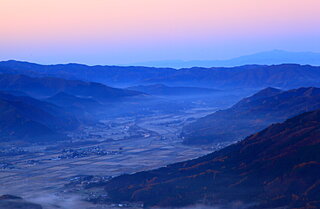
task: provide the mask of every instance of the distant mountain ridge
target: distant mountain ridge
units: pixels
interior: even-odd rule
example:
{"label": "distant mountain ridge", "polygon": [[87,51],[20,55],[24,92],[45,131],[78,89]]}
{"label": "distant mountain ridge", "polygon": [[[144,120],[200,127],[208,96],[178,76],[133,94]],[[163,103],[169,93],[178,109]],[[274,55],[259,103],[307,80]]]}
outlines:
{"label": "distant mountain ridge", "polygon": [[155,84],[151,85],[145,85],[133,86],[126,89],[143,92],[152,95],[175,96],[179,96],[198,95],[207,95],[214,94],[219,92],[219,90],[213,89],[196,87],[192,87],[174,86],[175,87],[168,86],[161,84]]}
{"label": "distant mountain ridge", "polygon": [[96,82],[102,83],[107,85],[111,85],[134,84],[138,83],[142,80],[161,75],[164,73],[169,73],[175,71],[175,69],[169,68],[161,68],[160,72],[158,68],[147,67],[123,66],[100,66],[102,65],[91,66],[80,64],[74,63],[66,64],[44,65],[27,62],[18,61],[14,60],[0,62],[0,72],[7,74],[22,74],[33,77],[55,77],[67,79],[72,80],[78,80]]}
{"label": "distant mountain ridge", "polygon": [[218,111],[212,114],[199,119],[195,122],[184,127],[181,135],[184,139],[184,143],[189,144],[202,144],[235,140],[239,140],[254,132],[258,131],[266,127],[270,124],[283,121],[288,118],[302,113],[307,111],[311,111],[320,108],[320,88],[308,87],[310,88],[302,88],[286,91],[282,91],[278,89],[270,88],[265,89],[257,93],[250,97],[242,99],[240,102],[227,109]]}
{"label": "distant mountain ridge", "polygon": [[172,74],[146,80],[145,83],[160,83],[170,85],[181,85],[185,86],[189,85],[222,89],[251,88],[264,88],[269,87],[290,89],[291,88],[296,88],[308,86],[319,86],[320,82],[315,78],[318,78],[320,74],[320,67],[308,66],[309,65],[286,64],[280,65],[253,65],[225,68],[188,68],[179,70]]}
{"label": "distant mountain ridge", "polygon": [[0,73],[7,74],[23,74],[32,77],[55,77],[70,80],[82,80],[88,82],[97,82],[107,85],[125,87],[141,85],[148,85],[161,84],[170,86],[199,87],[218,89],[251,88],[259,89],[268,87],[283,88],[289,89],[310,86],[320,87],[320,67],[305,65],[291,64],[269,65],[247,65],[235,67],[221,67],[203,68],[199,67],[178,69],[168,68],[138,67],[104,66],[90,66],[77,64],[55,65],[40,65],[31,63],[15,61],[0,62]]}
{"label": "distant mountain ridge", "polygon": [[99,100],[106,101],[111,101],[119,99],[126,97],[135,96],[143,94],[139,92],[109,87],[99,83],[82,81],[78,80],[69,80],[61,78],[51,77],[32,77],[24,75],[16,74],[0,74],[0,90],[7,91],[20,91],[28,94],[35,97],[47,97],[52,96],[60,92],[64,92],[81,97],[88,98],[95,98]]}
{"label": "distant mountain ridge", "polygon": [[297,64],[306,65],[306,64],[320,66],[320,53],[310,52],[292,52],[281,50],[273,50],[238,57],[230,59],[220,60],[194,60],[188,61],[174,60],[160,61],[156,61],[137,63],[135,65],[147,66],[152,67],[168,67],[179,68],[202,67],[228,67],[246,65],[256,64],[261,65],[272,65],[289,63],[293,63]]}
{"label": "distant mountain ridge", "polygon": [[130,175],[124,175],[117,177],[106,183],[105,189],[110,201],[118,203],[127,201],[143,203],[145,207],[166,207],[173,208],[201,204],[205,204],[213,207],[262,209],[281,208],[320,208],[320,202],[319,194],[320,188],[319,178],[320,166],[320,109],[312,112],[304,113],[279,124],[272,125],[260,132],[252,135],[240,142],[208,155],[195,159],[174,164],[155,170],[145,171]]}

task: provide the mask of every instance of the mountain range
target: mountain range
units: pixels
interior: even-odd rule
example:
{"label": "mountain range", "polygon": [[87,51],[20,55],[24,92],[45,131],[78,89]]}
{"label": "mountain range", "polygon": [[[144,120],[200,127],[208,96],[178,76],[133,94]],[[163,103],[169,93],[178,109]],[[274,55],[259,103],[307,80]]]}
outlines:
{"label": "mountain range", "polygon": [[0,72],[6,74],[23,74],[32,77],[55,77],[62,78],[70,80],[78,80],[95,82],[102,83],[108,85],[123,85],[136,84],[146,79],[160,76],[165,74],[170,73],[175,71],[175,69],[169,68],[168,69],[162,68],[159,71],[159,68],[145,67],[136,67],[132,66],[128,67],[118,66],[103,66],[99,65],[95,66],[90,66],[81,64],[73,63],[67,64],[45,65],[38,64],[18,61],[12,60],[0,62]]}
{"label": "mountain range", "polygon": [[136,202],[143,203],[145,207],[178,207],[198,204],[202,204],[224,208],[250,208],[254,209],[273,208],[320,208],[320,202],[319,196],[320,188],[319,176],[320,170],[320,109],[312,112],[307,112],[287,120],[282,123],[274,124],[263,130],[248,137],[244,140],[223,149],[199,158],[174,164],[155,170],[145,171],[130,175],[124,175],[117,177],[106,183],[105,189],[111,202]]}
{"label": "mountain range", "polygon": [[320,86],[320,67],[307,65],[291,64],[267,65],[247,65],[236,67],[219,67],[203,68],[199,67],[178,69],[168,68],[138,67],[104,66],[91,66],[76,64],[54,65],[41,65],[32,63],[15,61],[5,61],[0,63],[0,73],[7,74],[23,74],[32,77],[56,77],[71,80],[82,80],[88,82],[96,82],[111,86],[126,87],[141,85],[160,84],[171,86],[190,87],[200,87],[218,89],[252,88],[259,89],[268,87],[283,88],[288,89],[309,86]]}
{"label": "mountain range", "polygon": [[290,89],[307,86],[319,86],[319,81],[317,80],[320,74],[320,67],[308,66],[309,65],[286,64],[280,65],[250,65],[237,67],[223,68],[198,68],[200,67],[182,69],[175,72],[175,73],[145,80],[144,83],[160,83],[175,86],[196,86],[219,89],[235,89],[252,88],[259,89],[269,87]]}
{"label": "mountain range", "polygon": [[143,95],[143,93],[134,91],[109,87],[99,83],[74,80],[52,77],[33,77],[17,74],[0,74],[0,124],[1,140],[6,141],[43,142],[66,139],[65,131],[73,131],[81,125],[91,122],[97,121],[96,116],[104,110],[104,114],[108,114],[108,104],[113,103],[117,103],[132,97]]}
{"label": "mountain range", "polygon": [[0,74],[0,89],[6,91],[18,91],[23,92],[31,96],[36,97],[47,97],[52,96],[60,92],[63,92],[77,96],[87,98],[94,98],[105,102],[112,101],[126,97],[136,96],[142,93],[133,91],[114,88],[98,83],[92,82],[88,82],[77,80],[69,80],[60,78],[52,77],[32,77],[24,75],[16,74]]}
{"label": "mountain range", "polygon": [[320,88],[308,87],[310,88],[302,88],[285,91],[273,88],[267,88],[247,98],[245,98],[230,108],[218,111],[202,118],[184,127],[181,135],[184,139],[184,143],[189,144],[201,144],[240,140],[252,133],[259,131],[266,127],[270,124],[283,121],[290,117],[300,114],[304,112],[311,111],[320,108]]}
{"label": "mountain range", "polygon": [[194,66],[201,67],[230,67],[235,66],[256,64],[263,65],[270,65],[288,63],[294,63],[303,65],[307,64],[319,66],[320,64],[320,53],[308,52],[292,52],[281,50],[273,50],[238,57],[230,59],[220,60],[193,60],[189,61],[175,60],[153,61],[150,62],[136,63],[134,65],[146,66],[157,67],[164,67],[183,68],[196,67]]}

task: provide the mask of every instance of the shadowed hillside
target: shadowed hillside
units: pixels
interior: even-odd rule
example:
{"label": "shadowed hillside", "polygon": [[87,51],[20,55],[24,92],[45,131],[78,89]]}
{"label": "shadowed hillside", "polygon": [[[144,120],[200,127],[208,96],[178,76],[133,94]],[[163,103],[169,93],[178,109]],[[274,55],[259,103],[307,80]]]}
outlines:
{"label": "shadowed hillside", "polygon": [[199,119],[195,122],[188,125],[183,129],[182,135],[186,144],[203,144],[215,142],[232,141],[243,139],[245,137],[254,132],[259,131],[268,126],[270,123],[281,122],[288,118],[302,113],[307,111],[311,111],[320,108],[320,89],[311,87],[309,88],[302,88],[286,91],[282,91],[278,89],[268,88],[261,91],[250,97],[244,99],[228,109],[219,111],[205,117]]}
{"label": "shadowed hillside", "polygon": [[73,130],[79,126],[78,120],[72,115],[64,111],[57,106],[25,96],[14,96],[7,93],[0,92],[0,120],[1,140],[16,140],[37,141],[60,140],[65,138],[65,136],[59,133],[60,131]]}
{"label": "shadowed hillside", "polygon": [[213,153],[197,159],[170,165],[160,169],[142,172],[131,175],[123,175],[108,182],[105,188],[112,201],[119,202],[125,201],[142,202],[147,206],[177,207],[201,203],[215,205],[221,205],[233,202],[242,203],[243,205],[252,204],[252,208],[320,208],[320,199],[319,195],[320,187],[319,177],[320,167],[320,110],[299,115],[280,124],[274,124],[262,131],[253,135],[238,143]]}

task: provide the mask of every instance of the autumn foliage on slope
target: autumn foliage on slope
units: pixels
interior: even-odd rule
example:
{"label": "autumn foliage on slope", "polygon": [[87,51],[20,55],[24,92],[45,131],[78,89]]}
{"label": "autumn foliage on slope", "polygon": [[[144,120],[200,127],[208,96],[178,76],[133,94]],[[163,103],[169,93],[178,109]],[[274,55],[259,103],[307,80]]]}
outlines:
{"label": "autumn foliage on slope", "polygon": [[125,201],[142,202],[148,207],[153,206],[163,206],[176,207],[200,203],[215,205],[239,201],[245,205],[250,203],[252,208],[273,208],[278,207],[301,208],[320,208],[320,110],[299,115],[280,124],[275,124],[258,133],[250,136],[238,143],[221,150],[197,159],[170,165],[160,169],[142,172],[131,175],[124,175],[113,179],[106,185],[105,189],[112,201],[117,202]]}

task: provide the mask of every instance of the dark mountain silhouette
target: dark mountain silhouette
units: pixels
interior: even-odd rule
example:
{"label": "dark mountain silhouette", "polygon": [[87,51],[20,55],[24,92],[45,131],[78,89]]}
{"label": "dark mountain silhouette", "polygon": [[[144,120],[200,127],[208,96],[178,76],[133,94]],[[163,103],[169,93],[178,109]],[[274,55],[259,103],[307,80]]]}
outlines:
{"label": "dark mountain silhouette", "polygon": [[6,93],[0,92],[0,130],[2,140],[15,140],[34,141],[59,140],[67,138],[59,132],[76,129],[79,125],[78,120],[72,115],[62,110],[58,107],[49,103],[37,100],[30,97],[22,96],[14,96]]}
{"label": "dark mountain silhouette", "polygon": [[109,87],[99,83],[79,81],[80,80],[68,80],[60,78],[48,77],[31,77],[23,75],[9,74],[0,74],[0,89],[6,91],[19,91],[24,92],[32,96],[37,97],[43,97],[52,96],[60,92],[64,92],[76,96],[86,98],[93,98],[105,102],[118,100],[122,98],[140,95],[142,93],[133,91],[120,89]]}
{"label": "dark mountain silhouette", "polygon": [[133,67],[107,66],[91,66],[76,64],[54,65],[40,65],[31,63],[15,61],[5,61],[0,63],[0,72],[8,74],[23,74],[34,77],[58,77],[68,79],[90,81],[102,83],[107,85],[124,86],[130,86],[156,84],[160,83],[171,86],[193,86],[219,89],[242,88],[264,88],[268,87],[287,88],[295,88],[307,86],[320,86],[320,67],[316,67],[308,65],[291,64],[267,65],[248,65],[237,67],[224,67],[202,68],[198,67],[181,69],[177,70],[172,68]]}
{"label": "dark mountain silhouette", "polygon": [[219,90],[206,88],[194,87],[172,87],[161,84],[154,84],[152,85],[143,85],[135,86],[127,88],[127,89],[137,91],[143,92],[151,95],[170,96],[180,96],[199,95],[203,95],[214,94],[219,92]]}
{"label": "dark mountain silhouette", "polygon": [[221,150],[197,159],[174,164],[155,170],[141,172],[131,175],[124,175],[114,178],[106,184],[105,189],[112,201],[117,202],[129,201],[134,202],[143,202],[146,207],[154,206],[167,207],[178,207],[200,203],[214,205],[223,205],[235,202],[238,209],[246,205],[251,208],[320,208],[320,184],[319,180],[320,166],[320,109],[312,112],[304,113],[279,124],[275,124],[258,133],[251,135],[244,140]]}
{"label": "dark mountain silhouette", "polygon": [[188,125],[183,129],[182,134],[184,138],[184,143],[189,144],[203,144],[217,142],[240,140],[252,133],[263,129],[272,123],[281,122],[288,118],[302,113],[307,111],[311,111],[320,108],[320,88],[309,87],[311,88],[302,88],[286,91],[282,91],[278,89],[270,88],[265,89],[252,96],[242,100],[230,108],[225,110],[218,111],[212,114],[199,119],[195,122]]}
{"label": "dark mountain silhouette", "polygon": [[148,66],[157,67],[165,67],[184,68],[197,66],[200,67],[207,67],[220,66],[227,67],[244,65],[253,64],[267,65],[288,63],[305,64],[315,65],[320,66],[320,53],[308,52],[292,52],[281,50],[273,50],[238,57],[230,59],[222,60],[196,60],[186,61],[176,60],[154,61],[150,62],[138,63],[136,65]]}

